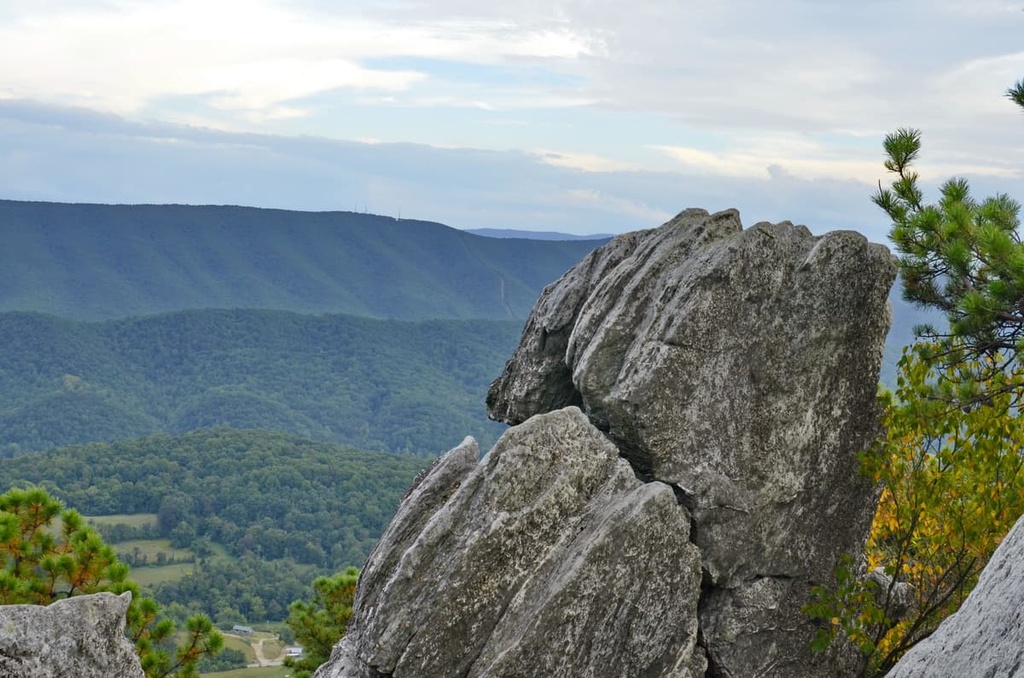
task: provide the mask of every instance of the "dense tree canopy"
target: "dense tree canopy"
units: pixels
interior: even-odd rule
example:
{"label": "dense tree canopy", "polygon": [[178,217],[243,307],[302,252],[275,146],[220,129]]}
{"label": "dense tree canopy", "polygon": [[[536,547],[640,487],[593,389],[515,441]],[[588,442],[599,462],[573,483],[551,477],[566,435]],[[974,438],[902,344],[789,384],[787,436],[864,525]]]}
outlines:
{"label": "dense tree canopy", "polygon": [[70,444],[119,440],[162,432],[173,434],[217,426],[274,430],[359,448],[432,456],[454,447],[467,435],[476,436],[483,446],[491,445],[504,427],[485,418],[485,391],[517,344],[522,322],[441,320],[420,322],[387,321],[345,316],[304,316],[289,312],[206,310],[96,323],[75,322],[36,314],[0,313],[0,457]]}
{"label": "dense tree canopy", "polygon": [[343,313],[367,317],[418,320],[437,318],[481,319],[525,319],[542,289],[592,250],[598,242],[485,238],[436,223],[348,212],[304,212],[229,206],[67,204],[0,200],[0,221],[2,228],[0,310],[34,311],[90,321],[201,308],[254,308],[288,310],[306,314]]}
{"label": "dense tree canopy", "polygon": [[54,495],[87,515],[157,513],[160,534],[173,538],[176,529],[190,532],[190,540],[201,536],[224,545],[232,555],[256,554],[265,559],[291,558],[297,562],[339,570],[349,566],[361,566],[398,504],[401,495],[428,460],[407,456],[365,452],[270,432],[211,429],[174,437],[162,435],[114,443],[93,443],[0,461],[0,488],[32,484],[45,485]]}
{"label": "dense tree canopy", "polygon": [[[178,603],[193,611],[202,611],[220,622],[284,620],[291,602],[305,597],[315,577],[362,565],[413,478],[430,460],[416,457],[364,452],[268,432],[219,429],[195,432],[180,437],[158,436],[116,443],[94,443],[0,461],[0,487],[14,487],[37,484],[88,515],[156,513],[155,527],[98,527],[112,538],[169,537],[175,546],[192,549],[196,562],[190,575],[154,586],[150,592],[164,604]],[[209,557],[215,544],[223,545],[229,559]]]}

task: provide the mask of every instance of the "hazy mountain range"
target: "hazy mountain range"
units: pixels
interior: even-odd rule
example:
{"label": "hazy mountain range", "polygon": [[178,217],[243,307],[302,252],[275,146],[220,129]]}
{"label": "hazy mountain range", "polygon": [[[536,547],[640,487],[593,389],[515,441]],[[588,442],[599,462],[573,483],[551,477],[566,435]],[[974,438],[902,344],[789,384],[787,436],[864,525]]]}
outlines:
{"label": "hazy mountain range", "polygon": [[448,318],[524,319],[542,289],[596,246],[595,242],[486,238],[435,223],[347,212],[304,212],[224,206],[137,205],[103,205],[0,201],[0,272],[0,311],[37,311],[72,319],[95,320],[201,308],[258,308],[310,313],[342,313],[368,317],[413,320]]}
{"label": "hazy mountain range", "polygon": [[[270,429],[361,448],[434,455],[458,443],[464,435],[475,435],[486,450],[502,429],[484,417],[485,390],[515,346],[523,321],[543,288],[604,241],[533,239],[533,232],[499,231],[501,238],[485,237],[428,222],[340,212],[308,213],[235,207],[81,205],[0,201],[0,346],[0,454],[11,455],[55,446],[221,426]],[[891,383],[901,346],[913,340],[912,326],[936,319],[903,303],[894,291],[894,320],[883,367],[883,380]]]}
{"label": "hazy mountain range", "polygon": [[478,228],[480,229],[466,229],[466,232],[486,237],[508,239],[552,240],[556,241],[575,240],[606,240],[612,238],[613,234],[576,235],[553,231],[528,231],[517,229]]}

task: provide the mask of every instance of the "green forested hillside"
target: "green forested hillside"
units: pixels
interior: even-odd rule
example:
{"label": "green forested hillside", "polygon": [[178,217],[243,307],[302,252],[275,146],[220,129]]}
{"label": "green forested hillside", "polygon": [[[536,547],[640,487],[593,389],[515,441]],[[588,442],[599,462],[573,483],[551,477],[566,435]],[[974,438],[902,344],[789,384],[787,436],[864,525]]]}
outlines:
{"label": "green forested hillside", "polygon": [[204,550],[196,545],[203,540],[224,546],[233,560],[203,563],[196,574],[168,587],[161,602],[195,603],[213,614],[219,604],[244,609],[249,598],[258,597],[271,618],[282,618],[289,602],[306,595],[304,588],[316,574],[340,570],[349,565],[361,566],[412,480],[430,460],[410,456],[363,452],[277,433],[212,429],[174,437],[162,435],[115,443],[93,443],[0,461],[0,489],[29,484],[42,485],[72,508],[88,515],[157,513],[158,531],[176,546]]}
{"label": "green forested hillside", "polygon": [[0,200],[0,311],[36,311],[74,319],[106,319],[198,308],[263,308],[309,313],[341,313],[380,318],[413,319],[446,318],[525,318],[541,290],[596,246],[594,241],[499,240],[475,235],[435,223],[345,212],[314,213],[226,206],[57,204]]}
{"label": "green forested hillside", "polygon": [[[212,426],[277,430],[364,449],[436,454],[456,445],[466,435],[474,435],[486,450],[502,429],[485,418],[485,391],[514,349],[521,329],[519,321],[383,321],[345,316],[308,316],[276,311],[205,311],[184,312],[136,319],[87,323],[34,314],[8,313],[0,315],[0,457],[64,445],[130,438],[159,432],[176,433]],[[897,300],[881,380],[891,386],[901,346],[912,340],[912,326],[930,318]]]}
{"label": "green forested hillside", "polygon": [[212,426],[271,429],[366,449],[433,455],[457,445],[465,435],[475,435],[484,447],[494,442],[502,427],[485,419],[485,392],[516,345],[521,327],[520,321],[386,321],[335,315],[312,316],[276,311],[187,311],[135,319],[88,323],[29,313],[0,313],[0,455],[5,456],[62,445],[123,439],[159,432],[176,433]]}

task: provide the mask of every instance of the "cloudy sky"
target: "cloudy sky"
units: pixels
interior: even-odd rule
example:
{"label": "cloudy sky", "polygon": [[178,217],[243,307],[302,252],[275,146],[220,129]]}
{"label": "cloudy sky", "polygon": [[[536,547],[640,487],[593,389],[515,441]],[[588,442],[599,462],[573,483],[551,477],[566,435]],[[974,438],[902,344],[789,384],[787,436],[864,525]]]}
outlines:
{"label": "cloudy sky", "polygon": [[1024,72],[1024,0],[517,0],[510,2],[455,0],[0,0],[0,198],[136,203],[238,204],[311,210],[353,210],[434,220],[463,228],[492,227],[595,233],[654,226],[685,207],[740,208],[745,222],[789,219],[819,231],[852,227],[882,241],[888,225],[868,196],[885,177],[880,146],[885,133],[906,125],[924,130],[922,176],[933,183],[955,173],[969,177],[979,193],[1006,192],[1024,200],[1024,115],[1002,95]]}

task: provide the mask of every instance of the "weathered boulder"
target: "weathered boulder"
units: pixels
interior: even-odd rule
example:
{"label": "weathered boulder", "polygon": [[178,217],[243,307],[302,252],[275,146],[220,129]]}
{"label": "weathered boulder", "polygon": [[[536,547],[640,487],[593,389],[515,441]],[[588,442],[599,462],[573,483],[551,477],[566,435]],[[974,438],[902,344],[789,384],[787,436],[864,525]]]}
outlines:
{"label": "weathered boulder", "polygon": [[126,611],[131,601],[131,594],[98,593],[93,595],[79,596],[57,601],[48,606],[26,605],[0,606],[0,676],[15,678],[143,678],[144,674],[133,646],[125,636]]}
{"label": "weathered boulder", "polygon": [[887,678],[1016,678],[1024,676],[1024,517],[1022,517],[999,546],[984,569],[975,588],[957,611],[943,622],[933,634],[913,647],[888,674]]}
{"label": "weathered boulder", "polygon": [[736,211],[687,210],[661,228],[621,236],[598,250],[545,290],[529,319],[520,346],[488,394],[490,416],[514,424],[551,409],[577,403],[643,476],[676,486],[694,520],[693,541],[700,547],[708,589],[701,607],[702,633],[714,672],[723,675],[824,675],[821,663],[806,650],[814,628],[799,611],[811,585],[828,580],[840,554],[861,550],[875,502],[875,489],[858,472],[857,456],[878,432],[875,394],[883,344],[889,325],[887,294],[896,274],[889,251],[850,231],[814,237],[802,226],[760,223],[744,232]]}
{"label": "weathered boulder", "polygon": [[690,516],[667,484],[639,482],[616,448],[574,407],[536,417],[508,431],[479,464],[475,459],[475,444],[467,442],[446,455],[406,498],[363,572],[349,633],[315,677],[399,676],[704,676],[705,660],[697,644],[697,604],[700,592],[700,555],[688,538]]}
{"label": "weathered boulder", "polygon": [[488,394],[489,414],[514,425],[478,464],[471,439],[442,458],[408,494],[360,577],[350,631],[315,678],[534,676],[810,677],[851,675],[857,663],[838,643],[830,654],[815,656],[809,650],[815,628],[801,610],[813,585],[829,581],[840,556],[863,549],[877,490],[858,472],[857,456],[878,432],[875,390],[889,317],[887,295],[896,271],[888,250],[845,231],[818,237],[789,223],[756,225],[744,232],[735,211],[687,210],[661,228],[618,236],[545,289],[528,321],[520,346]]}

